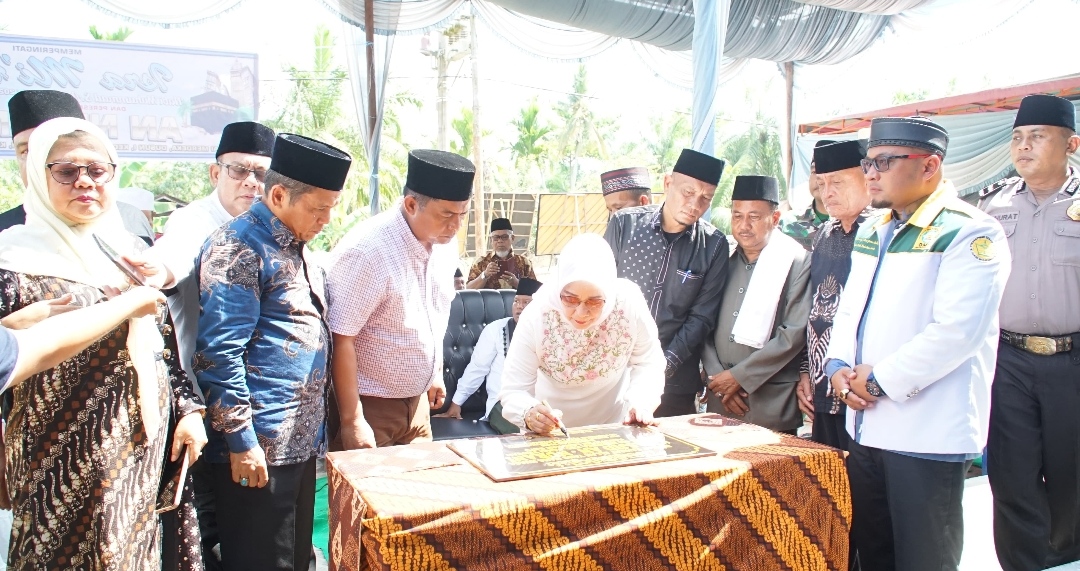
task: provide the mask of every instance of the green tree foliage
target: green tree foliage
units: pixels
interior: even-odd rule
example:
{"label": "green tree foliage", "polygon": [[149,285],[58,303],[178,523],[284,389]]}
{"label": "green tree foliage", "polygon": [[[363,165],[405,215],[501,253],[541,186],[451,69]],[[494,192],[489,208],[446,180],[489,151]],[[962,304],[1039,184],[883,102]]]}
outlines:
{"label": "green tree foliage", "polygon": [[461,115],[451,120],[451,125],[458,138],[458,141],[450,140],[450,150],[455,153],[467,158],[471,158],[473,151],[473,113],[471,108],[463,107],[461,111]]}
{"label": "green tree foliage", "polygon": [[516,167],[529,172],[534,165],[539,175],[541,187],[545,187],[545,164],[548,159],[547,136],[552,132],[553,127],[544,123],[539,116],[540,110],[537,100],[534,98],[520,110],[519,116],[511,122],[516,130],[516,139],[509,148]]}
{"label": "green tree foliage", "polygon": [[107,32],[103,30],[99,31],[95,25],[91,25],[89,28],[90,35],[96,40],[121,41],[125,41],[130,35],[134,33],[134,30],[124,27],[112,32]]}
{"label": "green tree foliage", "polygon": [[[293,83],[280,114],[266,123],[279,132],[290,132],[312,137],[344,150],[353,156],[353,165],[339,204],[332,214],[331,222],[310,245],[316,249],[328,250],[354,225],[368,216],[370,203],[369,168],[356,116],[344,113],[343,90],[348,73],[334,60],[335,38],[325,26],[318,26],[314,35],[314,59],[304,70],[294,64],[284,68]],[[381,208],[388,208],[402,191],[407,167],[407,147],[401,141],[400,109],[420,106],[421,102],[410,94],[399,94],[388,96],[385,106],[379,168],[379,199]]]}
{"label": "green tree foliage", "polygon": [[597,116],[590,106],[591,100],[588,93],[588,83],[587,68],[580,64],[573,81],[573,89],[566,99],[558,104],[555,108],[563,128],[558,135],[556,156],[561,157],[561,170],[554,179],[548,181],[548,189],[557,192],[577,192],[580,166],[579,158],[594,158],[606,160],[608,156],[606,139],[613,129],[614,120]]}
{"label": "green tree foliage", "polygon": [[669,173],[677,160],[683,148],[690,147],[692,134],[687,113],[669,112],[649,119],[652,129],[652,135],[646,142],[646,146],[654,159],[654,165],[659,173]]}
{"label": "green tree foliage", "polygon": [[780,130],[776,117],[768,115],[759,109],[755,115],[754,121],[741,132],[725,140],[718,155],[724,158],[727,163],[713,202],[714,206],[730,206],[732,190],[735,178],[741,174],[773,176],[779,180],[781,196],[786,194],[786,182],[782,166],[782,156]]}

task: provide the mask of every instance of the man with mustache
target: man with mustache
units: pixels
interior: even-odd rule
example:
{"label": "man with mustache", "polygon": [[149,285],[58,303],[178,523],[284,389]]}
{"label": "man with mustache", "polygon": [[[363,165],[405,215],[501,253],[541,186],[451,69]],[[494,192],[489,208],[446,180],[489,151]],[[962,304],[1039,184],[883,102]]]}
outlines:
{"label": "man with mustache", "polygon": [[696,393],[701,392],[702,382],[699,365],[701,349],[714,327],[728,268],[728,242],[722,232],[700,217],[709,209],[724,167],[724,161],[690,149],[684,149],[671,174],[664,177],[665,200],[663,204],[632,207],[618,211],[609,219],[605,238],[614,252],[619,277],[631,280],[641,288],[659,329],[659,339],[667,361],[665,389],[655,417],[697,413]]}
{"label": "man with mustache", "polygon": [[1025,571],[1057,566],[1080,558],[1080,389],[1080,202],[1080,175],[1068,162],[1080,147],[1080,137],[1076,135],[1075,109],[1072,101],[1048,95],[1030,95],[1022,100],[1013,128],[1009,150],[1018,175],[982,190],[980,207],[1002,224],[1013,254],[1012,271],[1000,306],[1000,336],[991,399],[988,451],[988,473],[994,497],[994,538],[999,560],[1004,571]]}
{"label": "man with mustache", "polygon": [[491,220],[489,236],[491,251],[476,261],[470,270],[466,287],[470,289],[517,289],[519,279],[526,278],[535,280],[536,276],[531,263],[527,257],[513,252],[514,231],[510,220],[506,218],[496,218]]}
{"label": "man with mustache", "polygon": [[770,429],[793,434],[803,423],[795,392],[797,384],[810,304],[809,287],[810,256],[797,241],[779,231],[779,187],[776,178],[765,176],[738,176],[733,187],[731,213],[732,235],[738,245],[731,257],[729,273],[718,314],[714,340],[702,351],[702,362],[708,376],[709,410],[735,416]]}

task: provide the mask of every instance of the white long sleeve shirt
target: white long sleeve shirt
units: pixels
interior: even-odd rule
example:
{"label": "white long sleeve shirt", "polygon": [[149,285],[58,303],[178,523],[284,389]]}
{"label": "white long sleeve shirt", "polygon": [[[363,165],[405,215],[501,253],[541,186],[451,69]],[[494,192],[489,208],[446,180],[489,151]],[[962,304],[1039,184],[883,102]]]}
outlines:
{"label": "white long sleeve shirt", "polygon": [[170,312],[173,319],[181,362],[190,379],[196,381],[191,364],[196,341],[200,311],[198,277],[193,275],[195,262],[205,241],[213,232],[234,218],[224,209],[216,190],[209,195],[175,211],[169,217],[162,236],[149,251],[166,265],[175,278],[175,293],[168,297]]}
{"label": "white long sleeve shirt", "polygon": [[618,294],[607,302],[615,304],[612,313],[588,336],[571,328],[557,308],[535,299],[520,316],[506,359],[499,398],[502,403],[504,419],[524,429],[524,414],[542,400],[563,413],[562,422],[569,427],[621,422],[631,407],[652,413],[660,403],[660,398],[664,388],[666,361],[658,339],[657,327],[637,286],[627,280],[618,280],[623,283]]}
{"label": "white long sleeve shirt", "polygon": [[452,401],[456,405],[461,406],[476,392],[486,379],[487,383],[486,388],[488,397],[486,402],[485,413],[481,420],[487,421],[493,407],[497,403],[507,348],[505,328],[512,317],[507,317],[493,322],[484,327],[474,347],[470,362],[458,382]]}
{"label": "white long sleeve shirt", "polygon": [[861,225],[854,244],[851,269],[835,318],[827,357],[851,366],[862,364],[872,365],[874,377],[887,396],[879,399],[873,408],[862,411],[861,422],[856,422],[856,411],[848,410],[847,427],[851,437],[862,445],[903,453],[952,455],[980,453],[985,444],[988,427],[990,386],[994,372],[998,339],[998,308],[1010,269],[1010,251],[999,222],[957,198],[951,184],[944,182],[894,235],[885,252],[878,253],[890,225],[896,224],[889,213]]}

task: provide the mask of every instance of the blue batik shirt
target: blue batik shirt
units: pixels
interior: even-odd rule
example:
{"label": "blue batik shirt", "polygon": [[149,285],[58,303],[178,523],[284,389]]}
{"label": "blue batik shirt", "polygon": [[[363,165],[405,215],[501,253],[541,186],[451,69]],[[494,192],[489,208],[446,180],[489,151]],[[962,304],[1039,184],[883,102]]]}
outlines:
{"label": "blue batik shirt", "polygon": [[257,202],[247,211],[216,231],[204,244],[194,272],[199,280],[201,310],[193,366],[199,385],[206,395],[209,443],[204,454],[211,463],[229,463],[229,452],[238,453],[262,446],[268,465],[296,464],[325,453],[325,423],[330,335],[325,319],[325,296],[322,269],[305,262],[304,245],[263,203]]}

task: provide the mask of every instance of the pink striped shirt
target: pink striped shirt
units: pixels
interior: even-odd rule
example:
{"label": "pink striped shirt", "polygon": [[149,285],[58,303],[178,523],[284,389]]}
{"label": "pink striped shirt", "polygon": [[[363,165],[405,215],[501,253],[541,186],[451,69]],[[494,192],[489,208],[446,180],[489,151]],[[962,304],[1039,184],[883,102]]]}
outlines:
{"label": "pink striped shirt", "polygon": [[355,337],[353,349],[356,353],[359,395],[389,398],[403,398],[416,396],[426,391],[442,372],[443,342],[454,294],[453,276],[458,260],[456,244],[434,245],[430,252],[416,239],[403,216],[398,204],[392,209],[362,223],[348,233],[334,249],[327,279],[330,329],[336,334]]}

